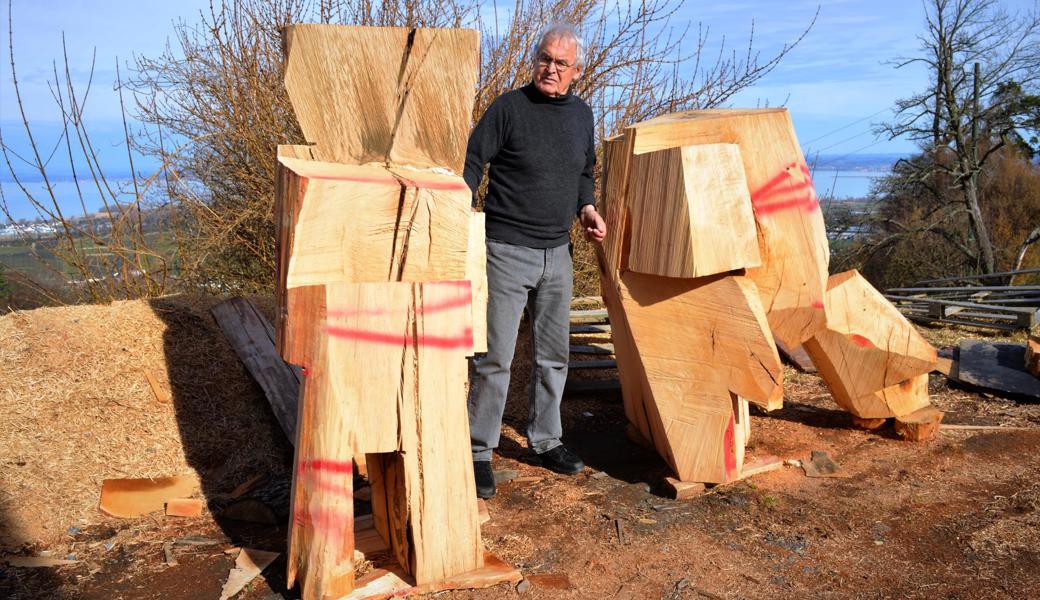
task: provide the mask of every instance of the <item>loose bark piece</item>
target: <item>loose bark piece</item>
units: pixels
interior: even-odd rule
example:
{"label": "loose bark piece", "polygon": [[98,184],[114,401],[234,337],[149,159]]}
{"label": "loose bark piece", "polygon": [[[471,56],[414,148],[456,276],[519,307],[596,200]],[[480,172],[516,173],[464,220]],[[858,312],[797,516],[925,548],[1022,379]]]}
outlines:
{"label": "loose bark piece", "polygon": [[733,144],[738,145],[759,237],[762,266],[749,269],[747,274],[757,285],[762,305],[767,308],[770,330],[788,346],[796,346],[822,329],[825,322],[823,299],[826,287],[829,249],[821,209],[787,109],[732,110],[714,109],[668,114],[631,126],[613,146],[608,143],[606,160],[608,170],[621,164],[619,174],[608,174],[604,189],[608,218],[613,230],[621,233],[608,253],[611,269],[626,269],[623,247],[634,240],[632,227],[624,213],[631,202],[626,196],[632,194],[632,157],[667,149],[709,144]]}
{"label": "loose bark piece", "polygon": [[939,429],[944,413],[932,406],[927,406],[907,415],[900,416],[895,418],[895,432],[904,439],[917,442],[930,440],[935,436]]}
{"label": "loose bark piece", "polygon": [[1030,335],[1027,341],[1024,357],[1025,366],[1026,370],[1035,376],[1040,378],[1040,336]]}
{"label": "loose bark piece", "polygon": [[551,590],[565,591],[575,589],[573,585],[566,574],[538,574],[536,575],[528,575],[526,578],[534,587]]}
{"label": "loose bark piece", "polygon": [[807,477],[820,478],[840,478],[850,476],[844,472],[837,463],[832,460],[826,452],[813,450],[810,459],[801,461],[802,467]]}
{"label": "loose bark piece", "polygon": [[204,504],[203,500],[199,499],[185,498],[175,498],[167,501],[165,511],[166,516],[182,517],[189,518],[197,518],[201,515]]}
{"label": "loose bark piece", "polygon": [[631,221],[631,246],[628,257],[629,268],[638,272],[669,277],[692,278],[759,266],[761,261],[754,219],[739,147],[733,144],[706,144],[662,150],[634,156],[631,160],[628,201]]}
{"label": "loose bark piece", "polygon": [[[234,499],[240,497],[252,489],[267,477],[266,474],[258,474],[240,484],[231,492],[230,497]],[[295,434],[292,441],[295,441]]]}
{"label": "loose bark piece", "polygon": [[0,563],[6,563],[13,568],[39,568],[56,567],[76,564],[81,561],[75,560],[59,559],[46,557],[5,556],[0,558]]}
{"label": "loose bark piece", "polygon": [[479,519],[479,523],[482,525],[490,521],[491,518],[486,502],[482,499],[477,498],[477,503]]}
{"label": "loose bark piece", "polygon": [[860,429],[869,430],[875,430],[884,426],[888,420],[887,418],[864,418],[853,416],[852,419],[853,426]]}
{"label": "loose bark piece", "polygon": [[99,507],[106,514],[116,517],[130,518],[162,510],[169,500],[189,496],[198,488],[199,481],[196,475],[172,476],[171,477],[136,479],[108,479],[103,482]]}
{"label": "loose bark piece", "polygon": [[277,552],[270,552],[246,548],[242,548],[236,559],[235,567],[230,572],[221,592],[220,600],[227,600],[233,597],[266,568],[281,554]]}
{"label": "loose bark piece", "polygon": [[458,29],[416,29],[381,27],[356,27],[305,24],[286,27],[283,34],[286,54],[285,85],[306,139],[315,145],[316,156],[322,160],[356,164],[389,162],[423,167],[442,167],[461,174],[469,130],[479,56],[479,39],[477,31]]}
{"label": "loose bark piece", "polygon": [[248,522],[266,524],[275,524],[279,522],[273,511],[260,500],[252,498],[246,498],[232,503],[225,507],[220,513],[220,518],[225,518]]}
{"label": "loose bark piece", "polygon": [[438,581],[425,584],[414,584],[410,576],[397,566],[385,568],[377,568],[358,580],[357,588],[351,593],[340,600],[354,600],[396,598],[428,594],[455,589],[481,589],[504,583],[516,584],[523,579],[521,572],[490,553],[484,552],[482,567]]}
{"label": "loose bark piece", "polygon": [[157,401],[164,404],[170,403],[172,399],[171,395],[162,388],[155,377],[154,377],[150,371],[145,371],[145,376],[154,395]]}
{"label": "loose bark piece", "polygon": [[704,492],[706,486],[700,482],[682,481],[668,476],[665,481],[671,492],[671,496],[677,500],[685,500],[695,497]]}
{"label": "loose bark piece", "polygon": [[215,306],[210,310],[227,339],[247,370],[263,391],[277,420],[290,441],[295,440],[295,435],[299,390],[299,374],[283,360],[276,348],[274,328],[249,300],[237,296]]}
{"label": "loose bark piece", "polygon": [[753,460],[745,463],[742,470],[742,479],[743,479],[782,468],[784,464],[783,459],[770,455],[757,457]]}

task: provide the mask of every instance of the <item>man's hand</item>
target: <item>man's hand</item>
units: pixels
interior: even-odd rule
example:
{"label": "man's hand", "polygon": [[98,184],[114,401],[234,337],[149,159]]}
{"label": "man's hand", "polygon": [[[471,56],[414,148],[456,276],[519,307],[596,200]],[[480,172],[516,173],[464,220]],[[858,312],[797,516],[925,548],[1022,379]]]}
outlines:
{"label": "man's hand", "polygon": [[583,206],[580,216],[580,220],[581,224],[584,229],[586,239],[593,242],[602,242],[606,235],[607,231],[605,222],[592,204]]}

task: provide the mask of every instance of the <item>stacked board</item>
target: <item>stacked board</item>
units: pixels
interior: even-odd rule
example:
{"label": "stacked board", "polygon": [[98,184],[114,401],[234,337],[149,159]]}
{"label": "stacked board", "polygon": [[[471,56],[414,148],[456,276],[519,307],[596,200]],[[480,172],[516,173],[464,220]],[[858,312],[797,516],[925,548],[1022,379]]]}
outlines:
{"label": "stacked board", "polygon": [[[665,115],[629,127],[605,143],[603,202],[611,232],[598,254],[604,301],[609,311],[627,417],[685,481],[721,483],[740,478],[748,429],[746,402],[771,410],[781,406],[783,371],[775,342],[791,347],[806,346],[841,406],[860,416],[894,412],[907,415],[927,406],[927,374],[936,352],[900,317],[898,312],[858,277],[842,275],[828,281],[828,242],[817,196],[786,109],[695,111]],[[858,367],[847,365],[842,359],[860,338],[872,340]],[[871,317],[884,323],[871,330]]]}
{"label": "stacked board", "polygon": [[303,598],[336,598],[354,590],[353,465],[365,462],[371,484],[374,527],[402,568],[419,585],[441,581],[481,567],[484,561],[475,500],[465,403],[466,357],[485,348],[486,281],[482,214],[471,212],[471,193],[461,177],[478,62],[478,37],[475,31],[299,25],[285,28],[285,85],[309,146],[279,146],[276,197],[278,241],[278,348],[284,360],[304,367],[298,420],[288,563],[289,583],[300,582]]}

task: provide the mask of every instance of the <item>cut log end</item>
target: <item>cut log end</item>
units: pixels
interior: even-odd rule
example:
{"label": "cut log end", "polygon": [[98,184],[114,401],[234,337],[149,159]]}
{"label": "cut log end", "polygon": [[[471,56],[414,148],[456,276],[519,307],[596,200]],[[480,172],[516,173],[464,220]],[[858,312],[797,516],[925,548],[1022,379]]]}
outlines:
{"label": "cut log end", "polygon": [[934,438],[939,429],[944,413],[933,406],[927,406],[909,414],[895,418],[895,430],[904,440],[918,442],[927,441]]}

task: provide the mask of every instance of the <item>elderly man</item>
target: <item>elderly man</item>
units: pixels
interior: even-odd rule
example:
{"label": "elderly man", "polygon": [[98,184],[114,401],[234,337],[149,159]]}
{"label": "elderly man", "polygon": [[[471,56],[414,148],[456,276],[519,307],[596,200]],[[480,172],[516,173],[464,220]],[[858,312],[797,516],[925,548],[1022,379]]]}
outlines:
{"label": "elderly man", "polygon": [[593,115],[588,105],[569,90],[582,71],[582,41],[572,26],[559,24],[548,27],[541,35],[532,55],[532,82],[500,96],[489,107],[469,138],[464,178],[475,195],[486,163],[490,163],[488,188],[485,199],[488,291],[488,353],[475,361],[475,376],[469,402],[469,418],[477,495],[485,499],[495,495],[495,483],[490,461],[499,439],[519,323],[526,306],[531,328],[533,362],[526,434],[529,447],[540,456],[544,467],[560,473],[575,474],[585,468],[581,459],[561,444],[560,403],[567,375],[569,352],[569,311],[573,275],[568,231],[576,214],[588,239],[599,242],[606,236],[606,225],[593,204],[593,169],[595,162]]}

